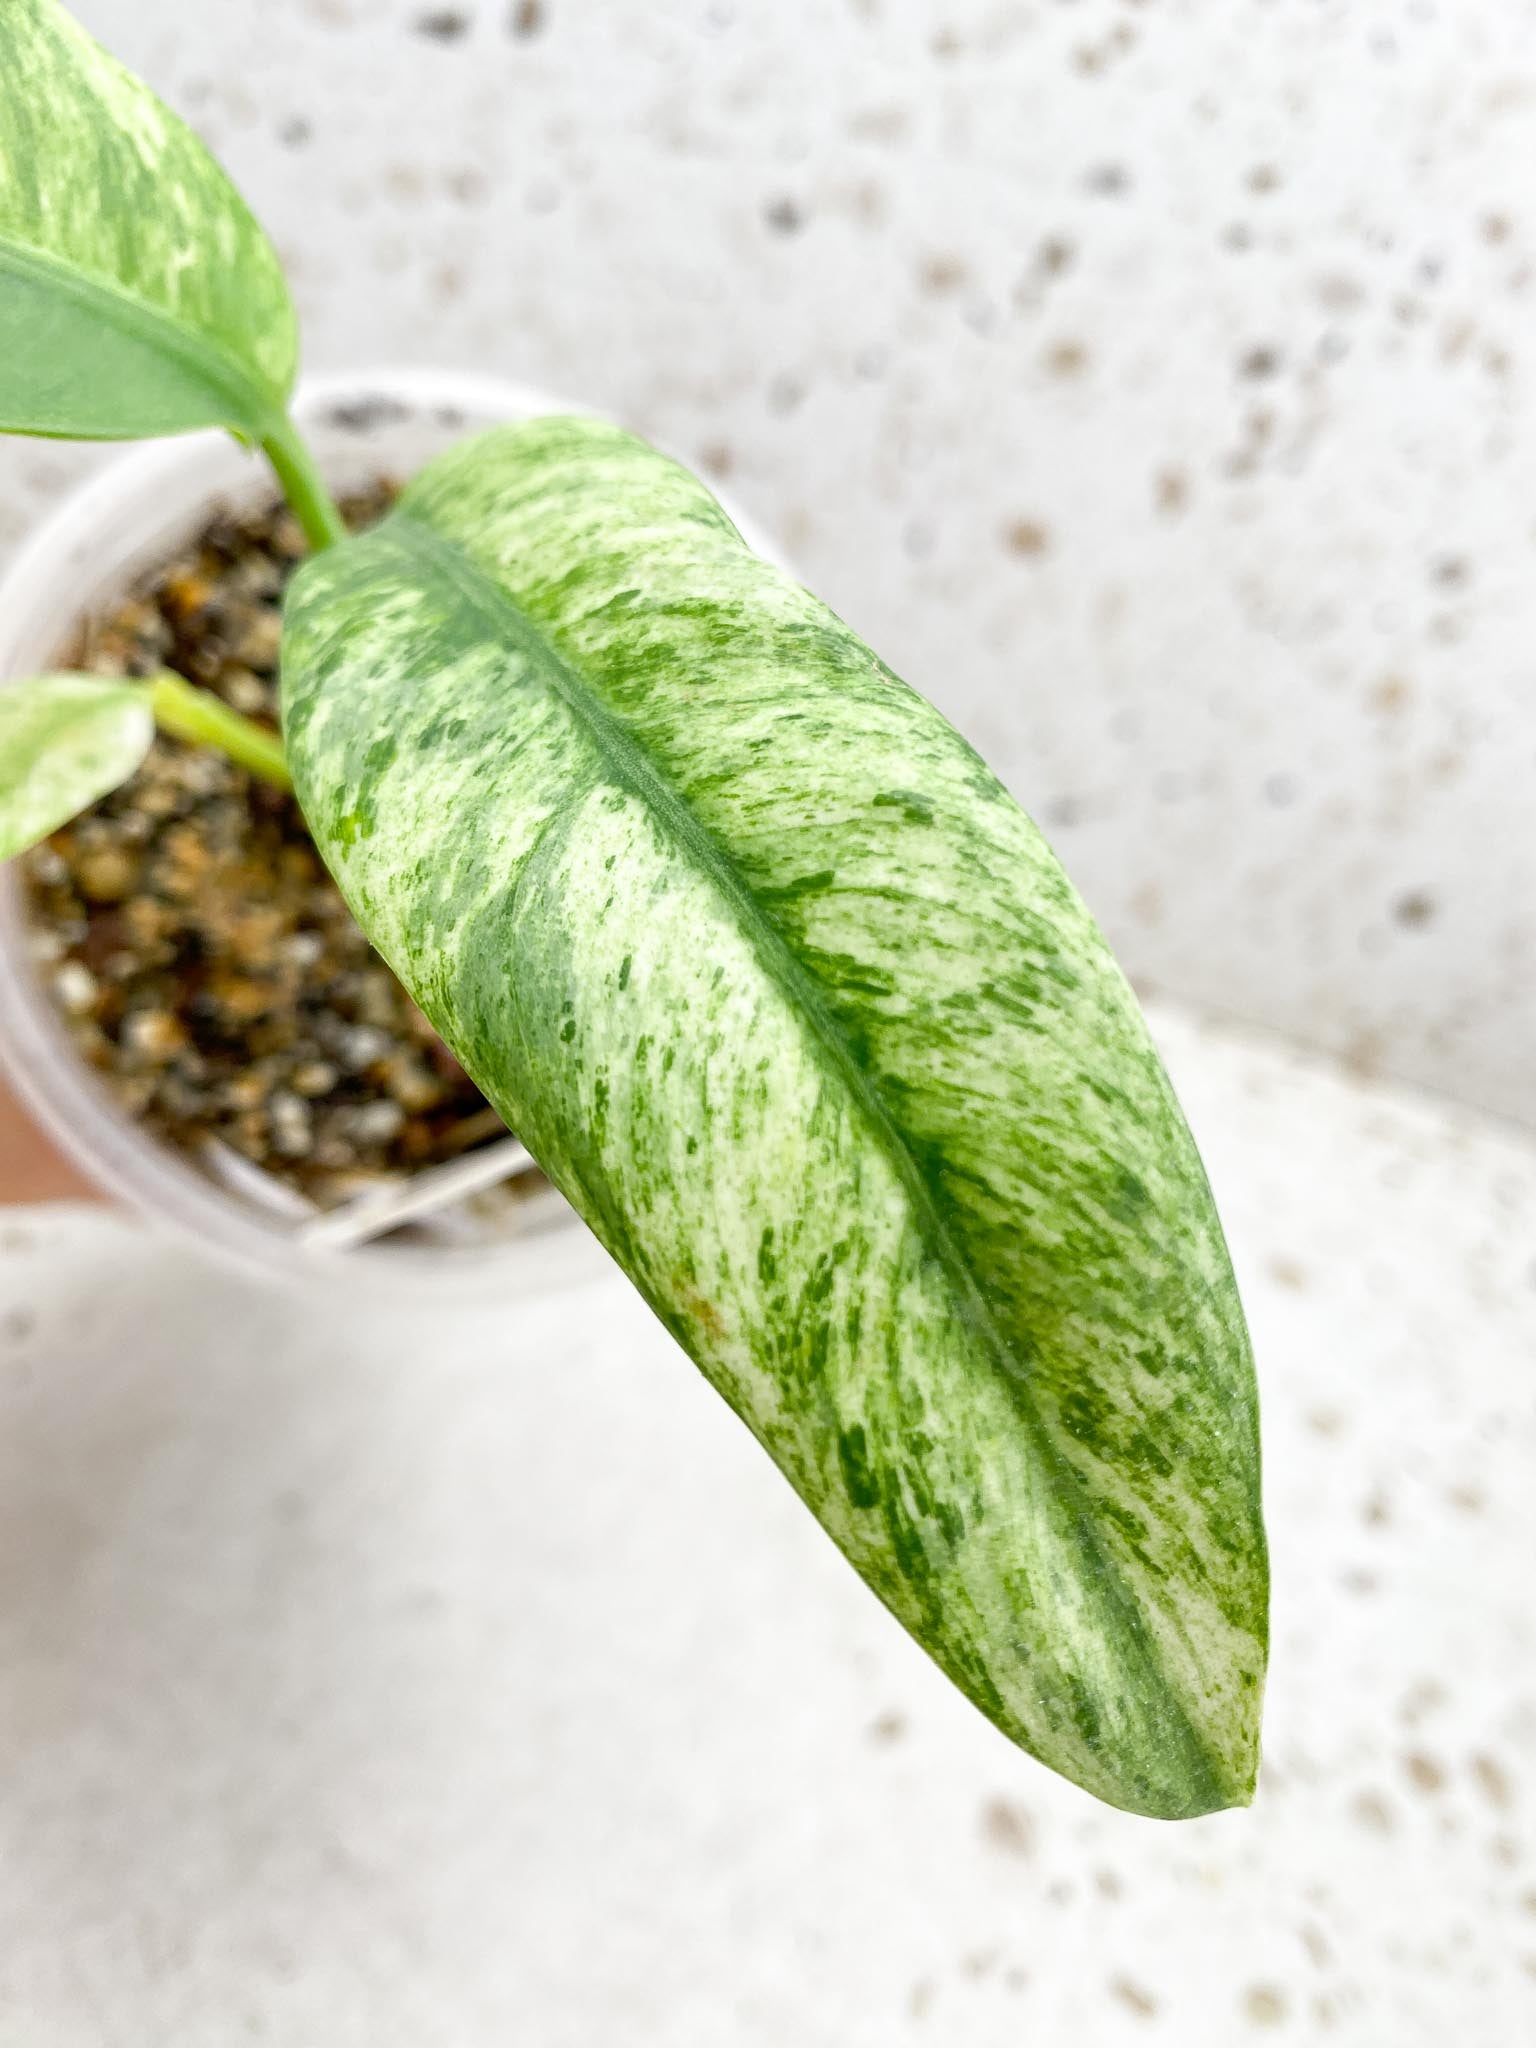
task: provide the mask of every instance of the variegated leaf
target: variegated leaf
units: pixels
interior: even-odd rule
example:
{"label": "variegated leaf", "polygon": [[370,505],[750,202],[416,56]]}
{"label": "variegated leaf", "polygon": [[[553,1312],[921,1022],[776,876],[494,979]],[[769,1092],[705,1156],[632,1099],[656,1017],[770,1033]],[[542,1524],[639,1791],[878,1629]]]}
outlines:
{"label": "variegated leaf", "polygon": [[0,685],[0,862],[36,843],[131,776],[147,754],[155,731],[148,688],[92,675],[57,673]]}
{"label": "variegated leaf", "polygon": [[966,743],[818,601],[749,551],[702,484],[639,442],[603,424],[561,418],[495,431],[433,463],[379,528],[310,562],[291,587],[284,658],[286,736],[297,788],[315,836],[357,915],[478,1082],[882,1598],[974,1701],[1025,1748],[1110,1802],[1177,1817],[1248,1800],[1254,1782],[1268,1603],[1254,1382],[1242,1315],[1201,1164],[1132,997],[1096,928],[1033,826]]}
{"label": "variegated leaf", "polygon": [[56,436],[124,439],[222,425],[258,441],[276,433],[295,371],[297,327],[275,253],[224,174],[191,130],[87,35],[56,0],[5,0],[0,7],[0,429]]}

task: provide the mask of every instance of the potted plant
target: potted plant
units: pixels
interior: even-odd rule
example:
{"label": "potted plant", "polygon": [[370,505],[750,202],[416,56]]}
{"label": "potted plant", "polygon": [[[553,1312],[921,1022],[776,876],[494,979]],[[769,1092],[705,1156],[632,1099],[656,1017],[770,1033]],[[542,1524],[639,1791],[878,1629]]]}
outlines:
{"label": "potted plant", "polygon": [[193,137],[49,0],[14,0],[0,27],[0,427],[110,439],[220,426],[267,456],[310,551],[287,587],[281,618],[281,735],[174,677],[45,672],[0,690],[0,855],[20,852],[123,783],[162,725],[295,789],[309,833],[359,923],[488,1101],[771,1455],[878,1595],[979,1707],[1024,1748],[1109,1802],[1169,1818],[1247,1801],[1255,1778],[1268,1609],[1254,1383],[1243,1317],[1203,1170],[1128,986],[1039,834],[970,748],[816,600],[754,551],[701,482],[621,429],[580,414],[532,418],[452,441],[366,530],[348,535],[325,469],[288,405],[298,350],[278,262],[239,198]]}
{"label": "potted plant", "polygon": [[[408,1125],[365,1177],[351,1146],[326,1168],[326,1110],[346,1134],[361,1119],[417,1110],[421,1020],[375,954],[368,960],[391,1039],[408,1015],[407,1050],[418,1063],[399,1104],[388,1085],[368,1086],[383,1057],[376,1009],[359,1033],[356,991],[332,1011],[322,938],[348,916],[318,862],[286,887],[276,861],[293,859],[303,820],[264,782],[173,739],[155,748],[159,777],[137,773],[80,829],[68,828],[0,873],[0,1048],[37,1117],[103,1188],[260,1274],[448,1289],[551,1283],[578,1274],[592,1254],[569,1210],[463,1076],[424,1121],[476,1123],[474,1150],[440,1164],[388,1170],[414,1136]],[[221,433],[200,433],[148,444],[109,465],[37,531],[0,577],[0,677],[25,677],[57,663],[62,646],[119,668],[160,666],[144,643],[146,619],[184,675],[203,670],[203,689],[254,685],[241,636],[266,638],[258,705],[272,707],[280,583],[302,549],[263,460]],[[465,434],[553,409],[544,395],[487,376],[398,370],[305,381],[293,416],[340,499],[365,505],[383,478],[404,478]],[[242,898],[200,884],[176,921],[174,972],[153,935],[133,953],[124,949],[121,886],[152,894],[163,849],[207,825],[210,810],[224,842],[211,849]],[[262,1006],[231,1027],[200,994],[213,955],[248,984],[250,949],[221,942],[220,921],[239,922],[248,888],[270,913],[275,889],[286,897],[271,948],[313,946],[318,957],[253,964]],[[312,1140],[285,1159],[274,1124],[295,1091],[311,1111]],[[266,1013],[318,1012],[319,1035],[293,1031],[274,1055]],[[188,1058],[202,1061],[201,1084],[180,1116],[163,1116],[157,1094],[174,1096]],[[95,888],[102,838],[114,863],[125,838],[133,868]],[[141,1045],[170,1011],[178,1045]],[[221,1085],[255,1106],[218,1116]],[[340,1081],[327,1102],[309,1092],[328,1066]],[[370,1065],[359,1071],[353,1042],[372,1037]],[[157,809],[169,775],[182,802]],[[507,1258],[509,1241],[529,1242],[531,1259]],[[260,572],[259,599],[240,594]],[[349,968],[363,944],[352,926]],[[232,809],[241,833],[227,844]],[[253,1067],[262,1087],[240,1086]]]}

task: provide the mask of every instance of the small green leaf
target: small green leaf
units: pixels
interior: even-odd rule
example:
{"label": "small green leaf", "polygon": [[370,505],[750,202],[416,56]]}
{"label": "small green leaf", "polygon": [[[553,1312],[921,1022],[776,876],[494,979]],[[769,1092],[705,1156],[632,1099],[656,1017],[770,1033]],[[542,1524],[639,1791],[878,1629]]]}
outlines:
{"label": "small green leaf", "polygon": [[0,7],[0,430],[82,438],[130,438],[221,425],[259,442],[274,432],[293,381],[297,350],[295,317],[276,255],[229,181],[190,129],[87,35],[55,0],[5,0]]}
{"label": "small green leaf", "polygon": [[817,600],[749,551],[702,484],[640,443],[598,422],[554,418],[482,436],[429,466],[382,524],[307,564],[290,587],[283,670],[288,758],[308,820],[355,913],[475,1078],[888,1606],[985,1713],[1027,1749],[1106,1800],[1150,1815],[1185,1816],[1248,1800],[1254,1781],[1268,1624],[1256,1396],[1244,1320],[1202,1167],[1132,995],[1096,928],[1036,830],[967,744]]}
{"label": "small green leaf", "polygon": [[80,674],[58,673],[0,685],[0,860],[7,860],[39,841],[130,777],[147,754],[155,732],[149,692],[142,686]]}

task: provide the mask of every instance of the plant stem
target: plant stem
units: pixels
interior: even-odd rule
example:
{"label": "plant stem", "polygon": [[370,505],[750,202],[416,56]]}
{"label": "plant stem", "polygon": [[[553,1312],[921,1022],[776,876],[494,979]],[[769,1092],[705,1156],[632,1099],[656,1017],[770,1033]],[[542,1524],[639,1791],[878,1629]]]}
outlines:
{"label": "plant stem", "polygon": [[210,692],[197,688],[173,673],[164,672],[153,678],[149,685],[153,714],[160,729],[178,738],[215,747],[240,766],[285,792],[292,788],[280,738],[272,729],[241,715]]}
{"label": "plant stem", "polygon": [[283,413],[261,444],[276,474],[290,506],[313,550],[320,551],[346,536],[346,528],[308,449],[290,417]]}

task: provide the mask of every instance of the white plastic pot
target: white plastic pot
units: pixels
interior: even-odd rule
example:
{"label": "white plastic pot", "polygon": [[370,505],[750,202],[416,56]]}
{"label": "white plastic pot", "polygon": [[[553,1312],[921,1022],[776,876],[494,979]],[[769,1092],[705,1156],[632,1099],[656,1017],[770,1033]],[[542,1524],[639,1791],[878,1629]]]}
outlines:
{"label": "white plastic pot", "polygon": [[[494,1183],[529,1169],[525,1153],[509,1140],[406,1191],[423,1199],[405,1226],[391,1221],[389,1200],[322,1215],[255,1167],[228,1154],[205,1165],[167,1147],[123,1111],[77,1055],[38,974],[13,872],[0,867],[0,1050],[14,1087],[55,1140],[106,1193],[260,1273],[286,1279],[325,1275],[518,1293],[569,1282],[594,1270],[601,1254],[560,1197],[547,1187],[516,1202],[478,1200],[464,1182]],[[81,618],[101,612],[197,532],[214,506],[252,507],[277,488],[266,464],[220,433],[202,433],[138,447],[114,461],[66,501],[18,553],[0,584],[0,683],[56,665]],[[488,378],[451,372],[389,371],[306,382],[293,412],[333,492],[339,494],[383,476],[404,480],[449,444],[492,424],[575,408],[532,390]]]}

